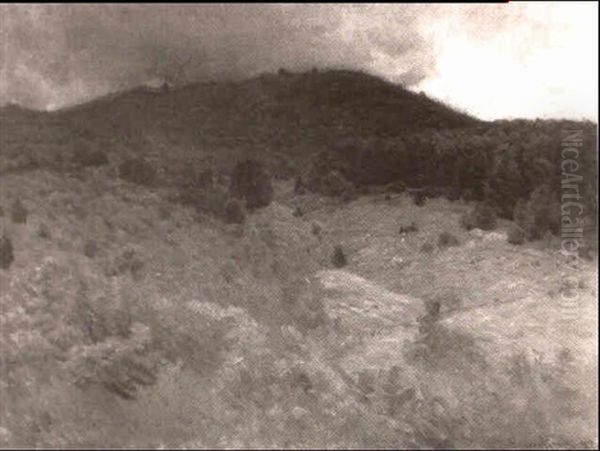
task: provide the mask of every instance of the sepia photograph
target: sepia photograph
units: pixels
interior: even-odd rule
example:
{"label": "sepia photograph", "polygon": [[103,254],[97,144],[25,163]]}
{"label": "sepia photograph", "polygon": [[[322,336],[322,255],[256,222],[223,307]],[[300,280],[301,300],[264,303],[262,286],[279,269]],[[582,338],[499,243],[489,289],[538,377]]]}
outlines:
{"label": "sepia photograph", "polygon": [[598,449],[598,2],[506,2],[490,3],[0,3],[0,449]]}

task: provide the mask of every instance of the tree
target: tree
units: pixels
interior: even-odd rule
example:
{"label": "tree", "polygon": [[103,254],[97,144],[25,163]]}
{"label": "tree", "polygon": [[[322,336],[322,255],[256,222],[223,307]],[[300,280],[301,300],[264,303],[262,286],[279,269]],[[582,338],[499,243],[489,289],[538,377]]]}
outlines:
{"label": "tree", "polygon": [[237,164],[233,171],[230,187],[230,194],[234,197],[240,199],[245,199],[246,207],[250,210],[266,206],[272,201],[273,195],[273,190],[270,178],[266,172],[262,164],[256,160],[248,159]]}

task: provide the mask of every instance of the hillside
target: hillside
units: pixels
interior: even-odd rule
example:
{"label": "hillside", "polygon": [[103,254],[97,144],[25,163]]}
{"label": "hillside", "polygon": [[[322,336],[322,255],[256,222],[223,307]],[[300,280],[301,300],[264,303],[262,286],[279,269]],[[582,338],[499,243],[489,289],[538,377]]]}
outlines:
{"label": "hillside", "polygon": [[47,148],[41,158],[55,158],[67,136],[72,135],[84,146],[101,146],[106,152],[119,156],[130,153],[141,153],[168,167],[203,156],[229,161],[232,153],[239,158],[245,153],[270,159],[295,155],[304,158],[320,149],[326,148],[340,136],[348,133],[372,136],[396,137],[404,133],[430,128],[452,128],[477,123],[475,119],[459,113],[424,96],[412,93],[401,87],[363,73],[346,71],[324,71],[314,73],[267,75],[239,82],[201,83],[166,91],[144,88],[113,94],[88,103],[53,113],[16,112],[8,107],[0,112],[0,126],[3,131],[3,143],[22,142],[18,133],[31,137],[32,127],[38,137],[42,134]]}
{"label": "hillside", "polygon": [[[329,71],[312,73],[267,75],[237,83],[205,83],[164,92],[142,89],[117,94],[63,111],[43,113],[7,106],[0,114],[0,447],[366,448],[597,447],[597,252],[572,260],[560,252],[560,240],[552,228],[559,210],[535,208],[549,205],[557,181],[561,126],[583,129],[581,160],[586,211],[586,240],[594,233],[596,143],[595,124],[558,121],[480,122],[416,94],[361,73]],[[248,156],[265,164],[251,166],[268,195],[266,205],[251,207],[233,194],[236,162]],[[462,219],[484,203],[497,217],[491,230],[466,229]],[[511,210],[518,199],[524,221],[523,240],[509,244],[508,236],[519,220]],[[577,314],[566,310],[563,295],[577,293]],[[226,208],[238,204],[241,220],[232,220]]]}

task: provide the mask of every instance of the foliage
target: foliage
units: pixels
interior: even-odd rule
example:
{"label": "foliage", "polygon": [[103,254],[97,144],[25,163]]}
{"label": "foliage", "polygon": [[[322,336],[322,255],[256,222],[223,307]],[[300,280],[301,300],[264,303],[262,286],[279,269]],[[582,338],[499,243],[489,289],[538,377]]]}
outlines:
{"label": "foliage", "polygon": [[417,206],[424,206],[426,202],[427,198],[426,194],[422,191],[418,190],[413,193],[413,203]]}
{"label": "foliage", "polygon": [[438,247],[440,248],[444,248],[454,246],[458,246],[460,243],[457,237],[449,233],[444,231],[439,234],[438,239]]}
{"label": "foliage", "polygon": [[515,206],[514,217],[516,222],[523,230],[528,240],[534,240],[541,239],[548,232],[554,235],[558,235],[560,228],[560,222],[561,208],[559,200],[559,194],[548,185],[544,184],[535,189],[526,201],[521,201]]}
{"label": "foliage", "polygon": [[144,268],[144,264],[142,260],[138,255],[135,250],[128,248],[114,258],[111,265],[107,269],[106,274],[110,277],[121,276],[125,274],[130,274],[135,279],[139,279],[141,272]]}
{"label": "foliage", "polygon": [[245,214],[242,206],[240,202],[236,199],[232,199],[227,202],[225,207],[224,218],[225,223],[230,224],[241,224],[245,218]]}
{"label": "foliage", "polygon": [[73,164],[77,167],[83,168],[88,167],[95,167],[105,165],[109,163],[106,153],[99,149],[91,149],[87,147],[82,148],[77,150],[73,155],[72,160]]}
{"label": "foliage", "polygon": [[245,200],[246,207],[250,210],[267,206],[271,201],[273,197],[273,190],[269,176],[261,163],[255,160],[249,159],[240,162],[235,166],[231,177],[230,190],[230,194],[234,197]]}
{"label": "foliage", "polygon": [[424,253],[428,254],[434,251],[434,245],[430,242],[424,242],[420,249],[422,253]]}
{"label": "foliage", "polygon": [[403,235],[405,234],[418,232],[419,229],[415,222],[411,222],[408,226],[402,225],[399,230],[399,234]]}
{"label": "foliage", "polygon": [[120,164],[118,168],[119,177],[130,182],[140,185],[147,186],[154,186],[157,181],[157,172],[152,164],[151,164],[144,159],[139,157],[127,159]]}
{"label": "foliage", "polygon": [[518,225],[513,223],[509,227],[507,235],[507,240],[510,244],[519,245],[524,243],[525,239],[525,233],[523,229]]}
{"label": "foliage", "polygon": [[42,224],[39,224],[38,230],[37,232],[39,237],[43,239],[50,240],[52,236],[49,228],[47,224],[43,223],[41,223]]}
{"label": "foliage", "polygon": [[92,240],[87,240],[84,245],[83,249],[83,253],[86,257],[90,258],[94,258],[96,256],[98,251],[98,247],[96,241]]}
{"label": "foliage", "polygon": [[297,177],[294,184],[294,194],[297,195],[302,195],[306,194],[306,188],[302,178],[302,176],[297,176]]}
{"label": "foliage", "polygon": [[478,203],[472,210],[463,214],[460,219],[461,226],[467,230],[471,230],[475,228],[488,231],[496,229],[496,214],[493,208],[483,203]]}
{"label": "foliage", "polygon": [[341,268],[347,265],[347,258],[341,245],[336,245],[333,252],[332,258],[331,260],[333,265],[337,268]]}
{"label": "foliage", "polygon": [[12,221],[18,224],[22,224],[26,223],[28,215],[28,211],[21,201],[20,198],[16,198],[13,203],[11,209],[11,213]]}
{"label": "foliage", "polygon": [[3,235],[0,241],[0,267],[3,269],[8,269],[14,261],[14,252],[12,242],[7,236]]}

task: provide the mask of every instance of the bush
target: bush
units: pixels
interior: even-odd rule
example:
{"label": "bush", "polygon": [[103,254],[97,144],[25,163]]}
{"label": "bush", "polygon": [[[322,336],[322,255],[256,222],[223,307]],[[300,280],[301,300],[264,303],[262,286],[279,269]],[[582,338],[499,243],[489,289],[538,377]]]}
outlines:
{"label": "bush", "polygon": [[140,185],[149,186],[155,185],[157,178],[157,174],[155,168],[149,163],[142,158],[134,158],[123,161],[118,168],[119,177],[130,182]]}
{"label": "bush", "polygon": [[27,222],[28,211],[22,203],[18,197],[13,203],[11,211],[12,221],[15,223],[23,224]]}
{"label": "bush", "polygon": [[583,259],[590,261],[592,261],[595,253],[597,253],[597,247],[590,246],[589,244],[581,245],[578,249],[578,256]]}
{"label": "bush", "polygon": [[342,196],[348,199],[352,194],[354,190],[354,186],[337,170],[332,170],[325,175],[324,177],[317,181],[317,187],[316,191],[326,196]]}
{"label": "bush", "polygon": [[424,206],[426,202],[427,198],[425,194],[421,191],[416,191],[413,195],[413,203],[418,206]]}
{"label": "bush", "polygon": [[434,248],[433,244],[429,242],[425,242],[421,247],[421,249],[420,249],[422,253],[429,253],[433,252]]}
{"label": "bush", "polygon": [[509,244],[519,245],[524,243],[525,239],[525,233],[523,229],[516,224],[511,224],[508,230],[507,236],[507,240]]}
{"label": "bush", "polygon": [[525,236],[528,240],[537,240],[543,238],[547,231],[557,236],[560,229],[560,214],[561,208],[558,199],[558,194],[551,189],[547,185],[542,185],[534,190],[527,201],[520,199],[516,204],[513,211],[513,216],[516,223],[524,230]]}
{"label": "bush", "polygon": [[101,150],[92,150],[83,148],[73,154],[72,161],[77,167],[95,167],[105,165],[109,163],[106,153]]}
{"label": "bush", "polygon": [[269,205],[273,198],[273,190],[270,178],[264,169],[262,164],[254,160],[246,160],[237,164],[233,171],[230,187],[230,194],[234,197],[241,199],[245,199],[246,207],[251,210]]}
{"label": "bush", "polygon": [[332,258],[332,264],[337,268],[341,268],[347,265],[347,258],[345,254],[341,245],[335,245],[334,250]]}
{"label": "bush", "polygon": [[295,327],[304,332],[315,329],[327,323],[328,317],[322,299],[315,290],[315,282],[311,280],[303,278],[299,278],[289,282],[282,287],[282,305],[288,313]]}
{"label": "bush", "polygon": [[303,216],[303,212],[301,208],[297,206],[293,213],[293,216],[296,217],[301,217]]}
{"label": "bush", "polygon": [[457,188],[453,187],[447,189],[445,193],[445,197],[450,201],[452,202],[456,201],[460,199],[460,192]]}
{"label": "bush", "polygon": [[194,203],[195,203],[197,213],[201,215],[204,214],[209,214],[219,218],[224,218],[225,214],[225,207],[231,199],[225,188],[220,185],[218,185],[211,189],[204,191],[196,191]]}
{"label": "bush", "polygon": [[48,240],[51,239],[51,234],[50,230],[46,224],[45,223],[41,223],[38,228],[38,235],[40,238]]}
{"label": "bush", "polygon": [[353,186],[350,185],[349,184],[343,192],[341,196],[342,201],[346,203],[357,199],[357,193]]}
{"label": "bush", "polygon": [[90,258],[94,258],[96,256],[97,252],[97,245],[95,241],[93,240],[88,240],[85,244],[83,249],[83,253],[86,257]]}
{"label": "bush", "polygon": [[418,231],[419,230],[417,225],[413,222],[411,222],[410,225],[406,226],[404,226],[404,225],[400,227],[399,232],[402,235],[409,233],[413,233]]}
{"label": "bush", "polygon": [[466,212],[461,215],[459,222],[461,227],[468,231],[472,230],[472,229],[476,228],[475,220],[474,219],[474,215],[470,212]]}
{"label": "bush", "polygon": [[442,248],[444,247],[457,246],[460,244],[458,239],[453,235],[447,232],[441,232],[438,238],[438,247]]}
{"label": "bush", "polygon": [[460,221],[461,226],[467,230],[471,230],[477,228],[487,231],[493,230],[496,228],[497,222],[496,214],[493,208],[485,204],[480,203],[471,211],[466,213],[461,216]]}
{"label": "bush", "polygon": [[0,267],[3,269],[8,269],[13,262],[14,261],[14,257],[12,241],[6,236],[2,236],[0,240]]}
{"label": "bush", "polygon": [[399,194],[403,193],[406,189],[406,184],[400,181],[395,181],[397,182],[393,182],[388,185],[387,185],[386,189],[392,193]]}
{"label": "bush", "polygon": [[224,214],[224,219],[225,223],[230,224],[240,224],[244,222],[245,218],[245,214],[242,206],[240,202],[236,199],[230,199],[227,203],[225,207]]}
{"label": "bush", "polygon": [[139,279],[142,270],[144,266],[144,264],[140,258],[136,255],[135,251],[131,249],[127,249],[115,259],[112,266],[108,271],[108,276],[119,276],[129,272],[134,279]]}
{"label": "bush", "polygon": [[297,195],[302,195],[306,194],[306,189],[305,185],[301,176],[298,176],[295,181],[294,188],[294,194]]}
{"label": "bush", "polygon": [[312,223],[311,226],[311,233],[315,236],[321,237],[321,231],[322,229],[320,225],[316,223]]}
{"label": "bush", "polygon": [[213,176],[213,172],[211,168],[208,168],[198,173],[192,166],[186,166],[184,169],[178,172],[178,177],[177,181],[178,189],[178,202],[185,205],[196,204],[206,193],[214,188]]}

